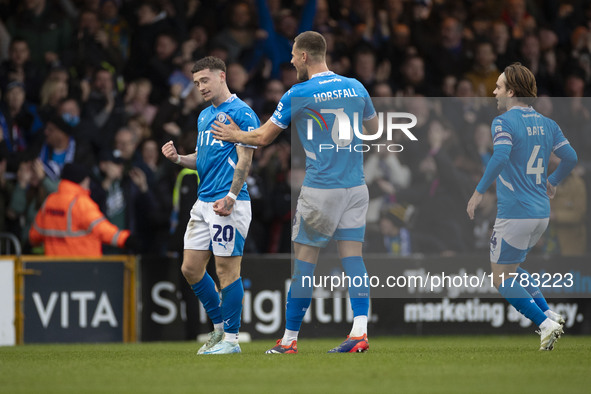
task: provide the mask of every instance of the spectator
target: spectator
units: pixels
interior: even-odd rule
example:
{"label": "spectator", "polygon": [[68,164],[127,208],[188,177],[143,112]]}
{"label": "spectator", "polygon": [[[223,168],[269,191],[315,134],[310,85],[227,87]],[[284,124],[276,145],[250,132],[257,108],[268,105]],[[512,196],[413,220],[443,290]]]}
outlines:
{"label": "spectator", "polygon": [[181,57],[184,62],[190,62],[191,68],[195,60],[206,56],[205,48],[208,42],[208,34],[203,26],[195,26],[190,29],[188,39],[182,42],[181,47]]}
{"label": "spectator", "polygon": [[411,32],[409,26],[403,23],[398,23],[393,25],[389,45],[384,46],[388,54],[387,55],[392,67],[392,73],[389,80],[399,80],[400,76],[399,70],[401,69],[403,63],[409,54],[417,49],[411,46]]}
{"label": "spectator", "polygon": [[165,98],[169,88],[168,83],[170,77],[175,71],[181,67],[181,61],[178,40],[171,31],[163,31],[157,35],[155,43],[154,52],[155,56],[151,56],[148,62],[147,76],[152,83],[152,93],[150,98],[153,103],[161,103]]}
{"label": "spectator", "polygon": [[189,91],[186,97],[182,97],[182,90],[180,85],[173,85],[170,89],[170,94],[169,99],[161,104],[154,120],[152,128],[154,133],[154,137],[161,145],[172,139],[177,139],[184,133],[194,129],[197,122],[197,117],[200,111],[198,109],[203,103],[203,99],[197,88]]}
{"label": "spectator", "polygon": [[62,17],[58,11],[52,7],[51,3],[46,0],[25,1],[21,10],[7,20],[7,29],[12,37],[21,37],[25,39],[29,45],[32,61],[35,65],[42,72],[49,68],[60,64],[60,58],[65,50],[69,48],[72,35],[72,28],[67,18]]}
{"label": "spectator", "polygon": [[53,184],[45,182],[46,179],[42,164],[38,159],[22,161],[19,165],[16,181],[7,210],[6,214],[11,223],[11,232],[17,234],[25,253],[31,253],[32,249],[29,240],[29,231],[36,215],[49,193],[56,190]]}
{"label": "spectator", "polygon": [[366,88],[370,92],[373,86],[377,81],[376,71],[377,67],[376,55],[371,47],[364,45],[355,52],[353,63],[353,77],[359,80]]}
{"label": "spectator", "polygon": [[54,114],[47,122],[45,129],[45,141],[41,148],[39,158],[42,162],[45,173],[49,180],[53,182],[55,188],[61,176],[61,172],[65,164],[75,162],[86,166],[90,168],[94,163],[94,156],[90,147],[82,141],[74,137],[74,128],[69,124],[58,114]]}
{"label": "spectator", "polygon": [[562,82],[559,75],[555,75],[556,69],[556,59],[551,49],[545,54],[542,53],[540,40],[537,35],[528,35],[523,38],[520,47],[524,65],[529,68],[536,77],[538,89],[555,95],[560,93]]}
{"label": "spectator", "polygon": [[46,121],[55,113],[60,102],[68,96],[68,84],[61,80],[47,78],[41,87],[40,96],[40,106],[39,110],[41,118]]}
{"label": "spectator", "polygon": [[116,151],[124,166],[124,172],[127,176],[136,167],[142,172],[148,183],[149,188],[153,185],[154,181],[153,173],[142,159],[142,152],[138,149],[140,145],[141,141],[135,133],[127,127],[123,127],[116,132],[114,146]]}
{"label": "spectator", "polygon": [[152,83],[147,78],[141,78],[128,84],[124,99],[126,116],[133,116],[137,115],[141,117],[147,125],[151,124],[157,112],[157,107],[149,103],[149,99],[152,91]]}
{"label": "spectator", "polygon": [[7,215],[7,208],[11,198],[12,190],[13,183],[8,180],[6,171],[7,163],[6,159],[0,157],[0,231],[4,232],[9,230],[8,228],[10,224]]}
{"label": "spectator", "polygon": [[116,90],[113,76],[110,71],[103,69],[95,71],[92,83],[92,88],[88,96],[87,100],[83,103],[82,118],[90,121],[92,126],[92,134],[96,136],[96,141],[99,141],[101,150],[112,146],[115,132],[124,124],[124,104],[122,99]]}
{"label": "spectator", "polygon": [[527,35],[533,33],[537,25],[535,18],[527,11],[526,2],[525,0],[505,0],[505,5],[502,14],[502,19],[510,29],[512,38],[518,40],[522,39]]}
{"label": "spectator", "polygon": [[254,104],[255,112],[260,116],[263,110],[267,103],[272,103],[274,106],[281,98],[286,90],[283,84],[279,80],[275,79],[271,79],[266,82],[264,91],[262,97],[258,96],[254,98],[257,99]]}
{"label": "spectator", "polygon": [[174,175],[173,170],[167,161],[161,162],[162,154],[161,156],[160,147],[154,139],[146,139],[140,144],[139,149],[141,153],[141,162],[147,171],[146,178],[151,180],[149,187],[153,193],[154,199],[156,206],[153,212],[150,216],[150,228],[152,235],[152,242],[146,245],[145,252],[161,255],[166,255],[170,226],[170,222],[173,200]]}
{"label": "spectator", "polygon": [[91,134],[92,126],[87,119],[81,119],[81,110],[79,102],[75,99],[70,97],[67,97],[60,102],[57,109],[57,113],[68,125],[72,127],[72,133],[83,145],[88,145],[92,148],[93,156],[95,158],[99,151],[97,150],[98,142],[94,139],[98,137]]}
{"label": "spectator", "polygon": [[376,152],[369,154],[364,165],[365,179],[368,187],[370,199],[367,216],[367,223],[378,223],[379,214],[385,204],[389,204],[394,197],[397,190],[405,189],[411,184],[411,173],[408,167],[401,164],[397,155],[390,152],[384,148]]}
{"label": "spectator", "polygon": [[380,83],[375,84],[371,93],[372,98],[373,97],[382,97],[386,98],[389,97],[393,97],[393,92],[392,88],[388,83],[384,82],[380,82]]}
{"label": "spectator", "polygon": [[228,63],[227,68],[226,79],[229,89],[237,95],[241,99],[247,103],[250,107],[253,103],[255,95],[249,85],[249,76],[246,70],[241,64],[237,63]]}
{"label": "spectator", "polygon": [[141,141],[152,138],[152,131],[150,127],[144,118],[140,115],[136,115],[128,118],[127,123],[127,128],[132,131],[135,136],[137,140]]}
{"label": "spectator", "polygon": [[3,62],[0,67],[0,87],[4,90],[10,81],[17,81],[24,84],[26,92],[26,98],[28,102],[38,102],[39,91],[42,79],[39,70],[35,67],[31,61],[31,57],[29,47],[26,41],[21,38],[13,38],[10,43],[9,52],[9,58]]}
{"label": "spectator", "polygon": [[228,62],[232,63],[237,62],[242,62],[252,57],[252,51],[255,41],[255,27],[253,15],[253,11],[249,2],[243,0],[230,3],[228,7],[229,22],[226,27],[212,40],[213,45],[224,45],[228,51]]}
{"label": "spectator", "polygon": [[[186,226],[190,218],[190,212],[197,198],[198,192],[199,179],[197,171],[184,168],[177,175],[173,191],[173,204],[171,212],[170,227],[170,241],[168,244],[168,249],[171,254],[177,256],[181,255],[184,247],[183,243]],[[178,146],[178,153],[181,155],[186,155],[195,151],[195,142],[197,139],[197,131],[191,131],[183,135],[180,139]]]}
{"label": "spectator", "polygon": [[114,0],[102,0],[100,7],[100,12],[102,23],[102,28],[106,33],[108,38],[109,46],[118,50],[120,58],[124,62],[128,61],[129,55],[130,37],[131,33],[127,21],[119,14],[118,1]]}
{"label": "spectator", "polygon": [[569,56],[569,62],[571,66],[575,65],[585,72],[585,76],[584,80],[587,83],[591,81],[591,34],[586,26],[578,26],[572,33],[570,38],[571,50]]}
{"label": "spectator", "polygon": [[[272,67],[270,77],[277,78],[280,74],[280,65],[290,62],[291,56],[291,42],[296,35],[301,32],[311,30],[314,20],[314,15],[316,8],[316,0],[307,0],[302,11],[299,24],[294,16],[290,13],[283,13],[278,19],[277,25],[275,25],[272,14],[267,4],[266,0],[255,0],[260,27],[266,32],[267,36],[265,40],[259,46],[261,51],[271,62]],[[292,86],[292,84],[283,84],[286,86]]]}
{"label": "spectator", "polygon": [[447,17],[442,20],[440,28],[440,41],[429,52],[429,57],[427,62],[430,66],[430,71],[433,83],[439,86],[444,76],[449,75],[461,76],[468,68],[470,61],[469,55],[470,50],[467,44],[463,39],[462,35],[463,27],[461,22],[457,19],[453,17]]}
{"label": "spectator", "polygon": [[112,46],[108,35],[106,31],[102,29],[98,12],[86,9],[79,14],[76,38],[63,62],[75,67],[77,74],[81,79],[90,78],[95,70],[108,64],[116,69],[120,69],[123,65],[121,55],[117,47]]}
{"label": "spectator", "polygon": [[[9,33],[7,30],[3,20],[0,20],[0,63],[8,58],[9,46],[10,40],[11,38]],[[3,15],[8,14],[3,12],[4,7],[0,4],[0,11]]]}
{"label": "spectator", "polygon": [[499,70],[503,70],[508,65],[515,61],[516,57],[515,43],[511,38],[508,26],[501,20],[493,21],[490,32],[489,38],[493,46],[496,57],[496,65]]}
{"label": "spectator", "polygon": [[[133,167],[129,171],[125,171],[123,162],[118,151],[104,150],[99,157],[99,167],[100,173],[98,177],[101,186],[96,192],[96,201],[108,220],[115,224],[118,228],[129,229],[132,233],[137,234],[139,239],[137,247],[137,251],[144,251],[154,240],[155,235],[151,230],[151,217],[146,212],[154,212],[157,206],[153,193],[149,189],[145,173],[137,167]],[[117,250],[106,245],[103,249],[104,253],[109,254],[117,253]]]}
{"label": "spectator", "polygon": [[37,113],[37,107],[33,104],[26,102],[25,97],[25,89],[21,82],[15,81],[9,83],[5,92],[5,101],[0,104],[0,127],[1,131],[0,144],[0,157],[7,159],[7,170],[10,172],[16,172],[20,160],[25,152],[36,152],[41,144],[43,136],[40,132],[43,126],[40,118]]}
{"label": "spectator", "polygon": [[102,254],[101,243],[134,249],[136,241],[129,231],[119,229],[107,220],[98,208],[97,204],[90,198],[88,189],[90,184],[89,170],[84,167],[74,164],[69,164],[64,167],[63,178],[60,183],[57,192],[51,194],[37,215],[29,234],[30,240],[33,245],[44,243],[45,255],[54,256],[100,257]]}
{"label": "spectator", "polygon": [[427,96],[431,95],[432,93],[430,86],[425,79],[425,68],[423,59],[417,55],[410,55],[405,60],[401,68],[401,83],[396,91],[396,95],[410,97],[418,95]]}
{"label": "spectator", "polygon": [[450,254],[469,251],[473,245],[472,236],[472,229],[465,215],[462,202],[467,200],[468,180],[453,165],[449,156],[444,146],[449,142],[450,132],[439,119],[433,119],[428,126],[428,140],[430,149],[427,155],[422,158],[419,164],[419,170],[410,187],[395,193],[398,202],[411,204],[417,206],[417,215],[414,229],[417,242],[420,246],[416,250],[423,252]]}
{"label": "spectator", "polygon": [[137,26],[132,31],[130,47],[130,55],[125,70],[125,75],[127,80],[131,80],[140,77],[149,77],[149,60],[153,58],[156,39],[159,34],[163,32],[174,28],[173,24],[161,7],[160,3],[154,0],[142,1],[137,10]]}
{"label": "spectator", "polygon": [[500,73],[495,63],[496,57],[492,44],[489,42],[483,41],[476,44],[475,49],[475,55],[473,67],[464,75],[471,83],[476,92],[477,97],[494,97],[493,92],[496,87],[496,79]]}
{"label": "spectator", "polygon": [[[556,195],[550,200],[551,208],[551,212],[549,228],[547,231],[550,235],[555,235],[557,240],[558,253],[564,256],[580,256],[585,254],[587,249],[586,219],[587,209],[587,192],[585,182],[579,174],[580,169],[573,171],[564,179],[556,190]],[[548,167],[549,172],[555,170],[561,160],[552,153]]]}

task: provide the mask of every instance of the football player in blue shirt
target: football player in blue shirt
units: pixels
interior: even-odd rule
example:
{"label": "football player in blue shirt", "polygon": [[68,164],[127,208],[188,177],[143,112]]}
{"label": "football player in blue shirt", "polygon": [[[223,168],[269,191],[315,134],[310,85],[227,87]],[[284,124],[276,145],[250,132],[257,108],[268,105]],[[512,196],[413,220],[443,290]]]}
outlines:
{"label": "football player in blue shirt", "polygon": [[[197,200],[191,211],[191,217],[185,233],[182,272],[214,324],[214,330],[210,335],[210,339],[199,349],[198,354],[217,354],[240,353],[238,339],[244,290],[240,273],[240,268],[244,245],[251,219],[251,207],[246,182],[254,151],[253,146],[223,142],[212,137],[211,128],[214,121],[227,122],[230,117],[245,130],[252,130],[260,126],[259,119],[249,106],[229,91],[226,81],[226,68],[223,60],[213,57],[205,57],[195,63],[192,69],[194,84],[206,101],[210,101],[212,105],[201,112],[198,118],[198,134],[195,154],[179,155],[171,140],[163,146],[161,151],[171,161],[184,167],[197,170],[200,178]],[[220,281],[222,300],[221,304],[214,282],[205,269],[213,253],[216,261],[216,271]]]}
{"label": "football player in blue shirt", "polygon": [[[531,71],[518,62],[507,67],[498,78],[494,92],[499,110],[507,111],[493,120],[491,128],[494,147],[494,151],[483,176],[467,205],[467,213],[472,220],[485,192],[495,179],[497,180],[497,216],[490,242],[490,254],[493,283],[505,299],[540,328],[541,343],[540,350],[552,350],[555,342],[563,332],[564,318],[550,309],[538,287],[538,281],[520,266],[530,249],[536,244],[548,225],[550,214],[549,198],[553,198],[558,184],[567,176],[577,163],[577,156],[556,122],[538,113],[530,105],[538,95],[535,78]],[[551,175],[547,176],[548,161],[552,152],[561,159],[559,166]]]}
{"label": "football player in blue shirt", "polygon": [[[363,175],[363,154],[352,147],[358,146],[362,141],[350,128],[360,131],[364,126],[371,132],[378,130],[378,121],[374,107],[364,86],[357,80],[341,76],[329,71],[326,62],[326,41],[320,33],[308,31],[297,36],[292,50],[291,63],[295,66],[299,83],[293,86],[281,99],[272,117],[260,128],[248,133],[240,131],[245,129],[234,124],[226,125],[217,122],[213,127],[216,138],[258,146],[270,144],[290,123],[295,125],[306,154],[306,174],[297,206],[292,236],[295,255],[294,270],[286,305],[286,327],[284,335],[268,353],[297,353],[297,339],[302,321],[311,301],[313,287],[304,283],[304,278],[312,278],[321,248],[325,246],[331,238],[337,239],[339,252],[345,274],[352,280],[348,287],[354,318],[352,330],[344,342],[328,352],[363,352],[369,348],[367,337],[367,323],[369,304],[369,287],[365,265],[362,256],[362,243],[364,239],[365,221],[369,198]],[[339,134],[344,126],[349,132],[349,140]]]}

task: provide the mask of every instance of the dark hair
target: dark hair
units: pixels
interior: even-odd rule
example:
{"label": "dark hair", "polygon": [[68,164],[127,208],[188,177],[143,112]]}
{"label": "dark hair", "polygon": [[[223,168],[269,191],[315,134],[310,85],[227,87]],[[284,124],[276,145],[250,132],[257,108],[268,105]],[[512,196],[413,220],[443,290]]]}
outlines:
{"label": "dark hair", "polygon": [[201,59],[196,62],[191,70],[192,74],[203,70],[209,69],[212,70],[218,70],[226,72],[226,66],[224,62],[220,59],[212,56],[208,56]]}
{"label": "dark hair", "polygon": [[531,104],[537,96],[537,87],[535,77],[531,71],[520,63],[516,62],[506,67],[504,71],[506,82],[506,90],[514,90],[514,97],[525,99],[526,104]]}
{"label": "dark hair", "polygon": [[61,179],[70,181],[76,183],[81,183],[85,179],[90,176],[90,172],[88,168],[82,164],[74,163],[66,163],[63,168],[61,172]]}
{"label": "dark hair", "polygon": [[326,41],[323,36],[319,33],[312,31],[307,31],[300,34],[295,38],[294,42],[294,46],[299,50],[306,52],[313,59],[317,61],[325,60],[327,46]]}
{"label": "dark hair", "polygon": [[30,47],[28,44],[28,43],[24,37],[20,36],[16,36],[12,38],[10,42],[9,47],[12,48],[14,44],[22,42],[26,43],[28,48],[30,49]]}

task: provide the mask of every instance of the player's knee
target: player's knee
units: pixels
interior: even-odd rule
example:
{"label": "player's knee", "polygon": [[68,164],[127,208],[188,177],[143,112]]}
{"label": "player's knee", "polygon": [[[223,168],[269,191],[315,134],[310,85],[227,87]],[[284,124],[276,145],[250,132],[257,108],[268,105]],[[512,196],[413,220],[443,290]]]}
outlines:
{"label": "player's knee", "polygon": [[184,261],[181,267],[181,271],[186,280],[190,283],[196,283],[200,281],[203,277],[205,273],[205,268],[201,269],[193,264],[187,263],[189,262]]}
{"label": "player's knee", "polygon": [[237,280],[240,276],[240,260],[234,259],[219,259],[216,262],[216,272],[218,277],[220,281],[222,288],[232,283]]}

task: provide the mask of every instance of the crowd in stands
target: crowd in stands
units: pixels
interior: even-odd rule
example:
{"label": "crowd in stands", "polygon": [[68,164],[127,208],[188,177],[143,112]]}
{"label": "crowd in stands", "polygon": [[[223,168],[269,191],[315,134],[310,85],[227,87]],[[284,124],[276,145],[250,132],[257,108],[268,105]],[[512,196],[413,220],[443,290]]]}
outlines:
{"label": "crowd in stands", "polygon": [[[591,86],[591,0],[294,0],[233,0],[229,1],[169,0],[42,0],[0,1],[0,230],[17,234],[26,252],[35,252],[28,243],[28,229],[46,196],[56,190],[64,163],[77,162],[93,169],[92,196],[110,221],[138,236],[143,253],[162,255],[180,252],[187,203],[177,199],[195,200],[195,188],[176,180],[181,168],[162,158],[159,146],[172,139],[182,154],[194,151],[197,115],[207,105],[193,85],[190,69],[196,60],[210,54],[226,61],[228,87],[255,110],[263,123],[269,118],[283,93],[298,81],[290,63],[292,38],[306,29],[321,32],[328,42],[328,67],[336,73],[359,79],[373,97],[395,98],[420,121],[413,130],[420,143],[403,143],[402,153],[372,152],[366,155],[366,173],[371,199],[366,250],[404,256],[416,253],[449,255],[488,248],[488,237],[495,215],[496,198],[493,190],[486,195],[475,224],[469,221],[464,208],[492,152],[490,124],[497,112],[475,98],[492,96],[496,79],[506,66],[517,60],[535,72],[540,98],[535,108],[557,120],[579,156],[580,164],[566,181],[553,203],[553,219],[539,250],[549,254],[585,254],[588,245],[589,203],[586,192],[591,184],[591,105],[587,99]],[[291,171],[291,133],[288,129],[270,146],[257,149],[248,182],[254,216],[245,251],[249,253],[290,252],[291,189],[297,188],[299,176]],[[561,102],[547,97],[566,97]]]}

